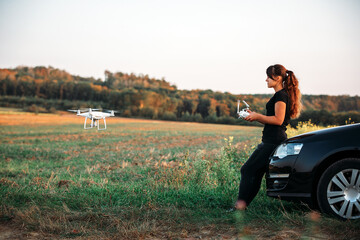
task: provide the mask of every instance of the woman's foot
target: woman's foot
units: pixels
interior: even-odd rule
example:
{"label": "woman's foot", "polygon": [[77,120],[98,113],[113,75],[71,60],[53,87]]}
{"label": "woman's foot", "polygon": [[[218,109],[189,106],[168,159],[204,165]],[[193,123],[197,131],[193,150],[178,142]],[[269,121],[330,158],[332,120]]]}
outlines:
{"label": "woman's foot", "polygon": [[241,210],[241,211],[246,209],[247,205],[245,201],[243,200],[237,200],[234,207],[235,207],[236,210]]}

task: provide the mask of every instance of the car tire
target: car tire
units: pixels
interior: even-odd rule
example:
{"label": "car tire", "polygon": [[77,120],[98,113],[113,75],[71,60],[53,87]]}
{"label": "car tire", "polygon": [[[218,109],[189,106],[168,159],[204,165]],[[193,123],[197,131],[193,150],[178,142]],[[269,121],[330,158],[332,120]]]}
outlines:
{"label": "car tire", "polygon": [[346,158],[336,162],[326,169],[320,179],[317,188],[317,200],[321,212],[331,215],[343,220],[348,219],[360,219],[360,158]]}

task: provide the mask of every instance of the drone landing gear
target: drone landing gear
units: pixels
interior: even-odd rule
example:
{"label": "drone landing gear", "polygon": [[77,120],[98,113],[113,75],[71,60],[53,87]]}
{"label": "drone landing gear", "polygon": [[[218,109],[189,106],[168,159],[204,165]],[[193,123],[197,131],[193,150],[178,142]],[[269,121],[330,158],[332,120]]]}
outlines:
{"label": "drone landing gear", "polygon": [[105,130],[106,128],[106,122],[105,118],[102,118],[104,122],[104,128],[100,128],[100,119],[95,119],[95,120],[92,118],[91,117],[90,127],[85,126],[87,125],[87,121],[88,117],[85,117],[84,128],[85,129],[90,129],[94,127],[97,127],[98,130]]}
{"label": "drone landing gear", "polygon": [[106,128],[106,122],[105,118],[103,118],[104,124],[104,128],[100,128],[100,120],[97,120],[98,131],[99,130],[105,130]]}
{"label": "drone landing gear", "polygon": [[91,119],[90,127],[88,127],[86,126],[88,117],[85,117],[84,128],[85,129],[89,129],[93,128],[94,124],[94,122],[92,118]]}

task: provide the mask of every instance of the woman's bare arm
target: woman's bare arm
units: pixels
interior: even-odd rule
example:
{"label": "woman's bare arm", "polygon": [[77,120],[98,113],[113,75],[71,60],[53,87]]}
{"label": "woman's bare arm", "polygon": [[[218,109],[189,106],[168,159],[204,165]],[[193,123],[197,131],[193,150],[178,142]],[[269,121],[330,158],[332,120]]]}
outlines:
{"label": "woman's bare arm", "polygon": [[286,105],[284,102],[280,101],[279,101],[275,103],[275,116],[266,116],[262,114],[250,111],[249,110],[250,115],[244,119],[244,120],[252,122],[253,121],[257,121],[263,124],[277,125],[281,126],[285,118],[286,109]]}

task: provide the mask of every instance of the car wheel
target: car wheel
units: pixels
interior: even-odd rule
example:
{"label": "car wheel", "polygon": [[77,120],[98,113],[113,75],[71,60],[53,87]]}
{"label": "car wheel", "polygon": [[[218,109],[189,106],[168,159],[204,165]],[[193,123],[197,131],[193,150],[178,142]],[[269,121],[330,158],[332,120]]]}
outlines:
{"label": "car wheel", "polygon": [[325,170],[319,181],[317,189],[317,198],[319,207],[322,212],[335,216],[341,219],[360,219],[360,158],[345,158],[333,164]]}

